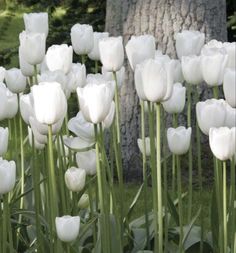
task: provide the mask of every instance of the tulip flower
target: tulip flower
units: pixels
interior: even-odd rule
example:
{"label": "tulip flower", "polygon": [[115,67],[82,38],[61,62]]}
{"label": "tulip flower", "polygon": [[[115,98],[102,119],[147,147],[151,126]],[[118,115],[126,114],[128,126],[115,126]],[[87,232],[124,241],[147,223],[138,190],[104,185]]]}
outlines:
{"label": "tulip flower", "polygon": [[16,165],[14,161],[10,161],[4,160],[0,157],[0,194],[5,194],[9,192],[14,188],[16,180]]}
{"label": "tulip flower", "polygon": [[167,54],[163,54],[161,50],[156,50],[155,53],[155,58],[153,58],[159,62],[164,63],[165,63],[170,61],[171,59]]}
{"label": "tulip flower", "polygon": [[84,87],[86,84],[86,68],[84,64],[83,65],[79,63],[75,64],[73,63],[70,71],[68,75],[68,87],[71,92],[76,92],[77,87]]}
{"label": "tulip flower", "polygon": [[[117,82],[118,88],[120,89],[124,82],[125,76],[125,68],[123,65],[120,70],[116,72]],[[108,72],[103,66],[102,69],[102,73],[106,80],[108,81],[112,81],[114,80],[112,72]]]}
{"label": "tulip flower", "polygon": [[203,82],[203,79],[201,67],[201,58],[200,56],[192,55],[190,56],[183,56],[181,60],[182,68],[183,75],[186,82],[193,85],[197,85]]}
{"label": "tulip flower", "polygon": [[33,135],[32,129],[28,126],[28,133],[29,143],[32,148],[33,146],[33,142],[32,138],[34,137],[34,148],[38,150],[40,150],[44,149],[45,145],[46,144],[39,143],[38,141]]}
{"label": "tulip flower", "polygon": [[68,189],[73,192],[77,192],[82,191],[85,185],[86,177],[86,171],[83,169],[74,167],[70,167],[65,173],[65,182]]}
{"label": "tulip flower", "polygon": [[120,36],[118,37],[110,37],[101,39],[99,43],[99,49],[100,53],[101,61],[104,67],[107,71],[116,71],[120,70],[123,64],[124,60],[124,50],[123,46],[122,37]]}
{"label": "tulip flower", "polygon": [[115,102],[113,101],[112,101],[108,115],[106,117],[103,122],[103,127],[107,129],[110,128],[113,122],[115,114],[115,108],[116,110],[115,106]]}
{"label": "tulip flower", "polygon": [[[151,152],[150,143],[150,137],[145,137],[145,142],[146,156],[150,156]],[[143,154],[144,150],[143,149],[143,140],[139,138],[137,141],[138,146],[141,153]]]}
{"label": "tulip flower", "polygon": [[232,108],[226,101],[225,105],[226,113],[225,124],[223,125],[230,128],[235,127],[236,127],[236,108]]}
{"label": "tulip flower", "polygon": [[133,71],[134,70],[136,65],[139,64],[145,60],[150,58],[154,59],[155,53],[155,38],[151,35],[141,35],[139,36],[132,36],[130,40],[128,42],[125,47],[126,53],[131,67]]}
{"label": "tulip flower", "polygon": [[67,101],[64,93],[62,89],[60,84],[55,82],[47,82],[43,83],[39,83],[39,85],[34,85],[32,88],[32,93],[34,101],[34,108],[35,116],[38,121],[43,124],[51,125],[56,123],[66,116],[67,108]]}
{"label": "tulip flower", "polygon": [[81,209],[84,209],[88,207],[89,205],[89,195],[85,193],[85,194],[82,195],[78,203],[78,207]]}
{"label": "tulip flower", "polygon": [[0,83],[4,81],[3,80],[5,79],[5,70],[6,72],[5,68],[0,66]]}
{"label": "tulip flower", "polygon": [[48,13],[44,12],[46,13],[41,12],[43,13],[32,13],[26,14],[26,13],[23,15],[25,27],[25,30],[29,33],[44,33],[46,38],[48,34]]}
{"label": "tulip flower", "polygon": [[218,86],[222,84],[223,82],[223,77],[226,66],[228,60],[228,56],[226,50],[223,48],[217,49],[219,48],[204,48],[201,53],[201,69],[204,81],[210,86]]}
{"label": "tulip flower", "polygon": [[5,78],[7,86],[11,92],[16,93],[20,93],[24,91],[26,87],[26,77],[22,75],[21,70],[16,68],[12,68],[8,70],[7,70],[5,74]]}
{"label": "tulip flower", "polygon": [[33,100],[32,93],[28,93],[30,94],[21,95],[20,98],[20,110],[21,116],[24,121],[28,126],[29,124],[29,118],[34,116]]}
{"label": "tulip flower", "polygon": [[25,57],[22,51],[23,51],[21,46],[20,46],[18,51],[19,55],[19,63],[20,69],[23,75],[27,77],[33,76],[34,74],[34,66],[30,64],[26,61]]}
{"label": "tulip flower", "polygon": [[84,24],[75,24],[71,29],[71,40],[73,49],[77,55],[84,55],[89,53],[92,51],[93,47],[93,30],[92,26]]}
{"label": "tulip flower", "polygon": [[214,127],[210,129],[209,134],[209,141],[211,150],[216,158],[223,161],[227,160],[232,158],[235,153],[235,134],[234,136],[235,127],[230,129],[231,128],[226,127],[214,128]]}
{"label": "tulip flower", "polygon": [[48,48],[45,58],[45,59],[47,66],[50,71],[60,70],[64,72],[66,74],[68,74],[71,68],[72,62],[73,51],[72,46],[69,46],[65,44],[61,44],[63,45],[54,45]]}
{"label": "tulip flower", "polygon": [[235,108],[236,106],[236,73],[235,69],[226,68],[224,76],[223,87],[224,95],[226,100],[229,104],[230,105]]}
{"label": "tulip flower", "polygon": [[[45,55],[46,47],[46,38],[44,33],[28,33],[24,31],[19,35],[20,42],[20,46],[22,51],[22,54],[27,63],[34,65],[40,64],[43,60]],[[33,51],[32,49],[33,47]]]}
{"label": "tulip flower", "polygon": [[30,117],[29,120],[30,126],[34,136],[34,139],[37,140],[38,143],[42,144],[46,144],[48,140],[47,137],[47,135],[44,135],[39,132],[36,124],[33,117]]}
{"label": "tulip flower", "polygon": [[137,65],[135,71],[135,84],[137,92],[141,100],[147,100],[153,102],[162,102],[169,99],[172,93],[173,87],[173,72],[175,63],[173,60],[163,63],[163,62],[151,59],[148,59],[142,63]]}
{"label": "tulip flower", "polygon": [[174,81],[175,83],[180,82],[180,83],[184,82],[183,72],[182,70],[181,61],[179,60],[173,60],[175,61],[174,76]]}
{"label": "tulip flower", "polygon": [[[86,84],[92,83],[90,84],[96,84],[98,85],[108,81],[105,75],[98,73],[94,74],[88,74],[86,78]],[[110,72],[112,76],[112,74],[110,71],[109,74]],[[113,80],[112,78],[111,82]]]}
{"label": "tulip flower", "polygon": [[224,126],[226,116],[225,101],[223,100],[209,99],[203,102],[198,102],[196,105],[196,111],[197,119],[199,127],[204,134],[209,135],[209,132],[210,128],[214,127],[218,128],[219,127]]}
{"label": "tulip flower", "polygon": [[90,122],[96,124],[101,122],[105,119],[109,112],[111,104],[113,100],[114,94],[114,82],[105,82],[107,83],[99,84],[100,85],[94,84],[88,84],[83,88],[78,87],[77,90],[78,97],[81,110],[85,119]]}
{"label": "tulip flower", "polygon": [[91,176],[96,174],[96,153],[95,149],[91,149],[91,150],[83,152],[77,152],[76,155],[76,162],[78,167],[81,168],[85,169],[87,175],[91,175]]}
{"label": "tulip flower", "polygon": [[88,56],[91,60],[98,61],[100,60],[100,56],[99,45],[100,40],[104,38],[108,38],[109,37],[109,33],[105,32],[94,32],[93,35],[93,47],[91,51],[89,52]]}
{"label": "tulip flower", "polygon": [[187,30],[183,30],[182,32],[175,34],[176,44],[176,49],[178,58],[181,59],[183,55],[184,56],[195,55],[199,55],[201,51],[201,49],[204,44],[205,38],[205,34],[198,31]]}
{"label": "tulip flower", "polygon": [[0,157],[4,156],[6,154],[8,146],[8,141],[9,133],[8,128],[6,128],[0,127]]}
{"label": "tulip flower", "polygon": [[169,148],[172,153],[176,155],[182,155],[187,153],[189,149],[191,140],[191,135],[192,131],[191,127],[190,127],[186,129],[185,127],[181,126],[180,127],[174,128],[168,128],[167,133],[167,139]]}
{"label": "tulip flower", "polygon": [[167,101],[163,102],[162,103],[165,111],[171,114],[176,113],[181,113],[183,110],[185,105],[186,97],[186,88],[181,85],[183,84],[179,83],[175,83],[173,87],[173,91],[171,96]]}
{"label": "tulip flower", "polygon": [[65,215],[67,216],[57,217],[56,217],[55,221],[56,225],[56,229],[57,235],[60,240],[64,242],[70,242],[76,239],[79,233],[80,225],[80,217],[78,216],[73,216]]}

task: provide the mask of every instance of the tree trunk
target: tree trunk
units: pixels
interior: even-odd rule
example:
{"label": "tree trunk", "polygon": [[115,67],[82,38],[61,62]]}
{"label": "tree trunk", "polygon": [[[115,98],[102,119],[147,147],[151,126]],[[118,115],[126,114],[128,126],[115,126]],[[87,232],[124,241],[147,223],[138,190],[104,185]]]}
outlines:
{"label": "tree trunk", "polygon": [[[107,0],[106,29],[112,36],[123,35],[125,45],[132,35],[151,34],[155,36],[158,49],[176,59],[175,43],[174,34],[185,29],[189,29],[198,30],[206,34],[206,41],[212,39],[216,39],[224,41],[227,39],[226,18],[226,5],[225,0]],[[133,178],[141,175],[140,156],[137,145],[137,138],[140,137],[140,121],[139,100],[134,89],[133,73],[126,59],[125,63],[126,71],[126,79],[121,91],[121,122],[122,142],[123,160],[126,177],[130,180]],[[204,89],[201,95],[204,96]]]}

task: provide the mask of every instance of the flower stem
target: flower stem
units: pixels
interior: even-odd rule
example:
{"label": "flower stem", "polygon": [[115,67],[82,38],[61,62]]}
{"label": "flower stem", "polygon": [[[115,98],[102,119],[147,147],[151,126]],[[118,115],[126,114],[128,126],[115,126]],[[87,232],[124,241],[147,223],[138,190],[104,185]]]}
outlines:
{"label": "flower stem", "polygon": [[229,252],[227,250],[227,187],[226,189],[227,181],[227,173],[226,169],[227,169],[226,165],[226,161],[223,161],[223,227],[224,243],[224,253],[225,253]]}
{"label": "flower stem", "polygon": [[38,80],[37,73],[38,75],[37,70],[37,65],[34,65],[34,71],[35,83],[38,84]]}
{"label": "flower stem", "polygon": [[234,247],[234,243],[235,225],[235,209],[234,205],[235,199],[235,158],[233,158],[231,162],[231,172],[230,181],[231,179],[230,188],[230,206],[231,214],[230,218],[231,230],[231,239],[230,237],[231,243],[231,249],[235,248]]}
{"label": "flower stem", "polygon": [[[174,199],[175,195],[176,190],[175,192],[176,185],[175,187],[176,179],[176,158],[175,154],[172,154],[172,196]],[[173,114],[172,123],[174,128],[176,128],[178,124],[177,114]]]}
{"label": "flower stem", "polygon": [[86,55],[81,55],[81,59],[83,65],[84,64],[86,63]]}
{"label": "flower stem", "polygon": [[218,86],[214,86],[213,89],[213,97],[216,99],[218,99],[219,95],[219,90]]}
{"label": "flower stem", "polygon": [[95,74],[99,73],[98,72],[99,64],[98,66],[98,62],[99,61],[95,60],[95,64],[94,68],[95,70]]}

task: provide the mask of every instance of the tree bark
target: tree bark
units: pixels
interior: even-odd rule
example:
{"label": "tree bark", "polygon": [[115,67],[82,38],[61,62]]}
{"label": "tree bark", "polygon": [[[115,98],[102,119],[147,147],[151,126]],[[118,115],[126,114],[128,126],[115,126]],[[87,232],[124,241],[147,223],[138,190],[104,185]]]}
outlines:
{"label": "tree bark", "polygon": [[[206,41],[212,39],[216,39],[224,41],[227,39],[226,18],[226,4],[225,0],[107,0],[106,25],[106,30],[113,36],[123,35],[125,45],[132,35],[151,34],[155,36],[158,49],[176,59],[175,43],[174,34],[186,29],[198,30],[206,34]],[[137,138],[140,137],[140,121],[139,100],[134,89],[133,73],[126,59],[125,63],[126,71],[126,75],[125,82],[121,91],[121,124],[122,140],[123,162],[126,176],[129,180],[133,178],[141,175],[140,156],[137,144]],[[201,89],[201,96],[206,97],[206,89]]]}

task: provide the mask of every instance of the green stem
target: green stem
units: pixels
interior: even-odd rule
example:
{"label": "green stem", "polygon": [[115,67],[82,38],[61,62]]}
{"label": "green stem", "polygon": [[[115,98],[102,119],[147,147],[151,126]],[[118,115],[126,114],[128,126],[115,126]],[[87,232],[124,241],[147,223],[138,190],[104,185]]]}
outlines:
{"label": "green stem", "polygon": [[235,209],[234,205],[235,199],[235,159],[233,158],[231,162],[231,172],[230,181],[231,179],[230,188],[230,200],[231,220],[229,224],[231,224],[231,249],[235,248],[234,247],[234,243],[235,225]]}
{"label": "green stem", "polygon": [[213,97],[216,99],[218,99],[219,95],[219,90],[218,86],[214,86],[213,89]]}
{"label": "green stem", "polygon": [[3,195],[3,238],[2,236],[3,240],[3,253],[4,253],[8,252],[7,248],[8,248],[7,236],[9,227],[8,226],[8,218],[9,220],[8,211],[8,194],[4,194],[6,195]]}
{"label": "green stem", "polygon": [[163,217],[162,198],[162,183],[161,164],[161,118],[160,103],[156,103],[156,151],[157,171],[157,190],[158,210],[158,249],[159,249],[158,253],[163,253]]}
{"label": "green stem", "polygon": [[35,83],[38,84],[38,80],[37,73],[38,75],[37,70],[37,65],[34,65],[34,71]]}
{"label": "green stem", "polygon": [[226,161],[223,161],[223,227],[224,243],[224,253],[225,253],[229,252],[227,250],[227,173],[226,169],[227,169],[226,165]]}
{"label": "green stem", "polygon": [[[172,154],[172,196],[174,200],[175,194],[176,190],[175,192],[176,184],[175,186],[176,178],[176,158],[175,154]],[[178,124],[177,114],[173,114],[172,123],[174,128],[175,128],[179,125]]]}
{"label": "green stem", "polygon": [[84,64],[86,63],[86,55],[81,55],[81,59],[83,65]]}
{"label": "green stem", "polygon": [[95,60],[95,74],[99,73],[98,72],[99,67],[98,62],[99,61]]}

